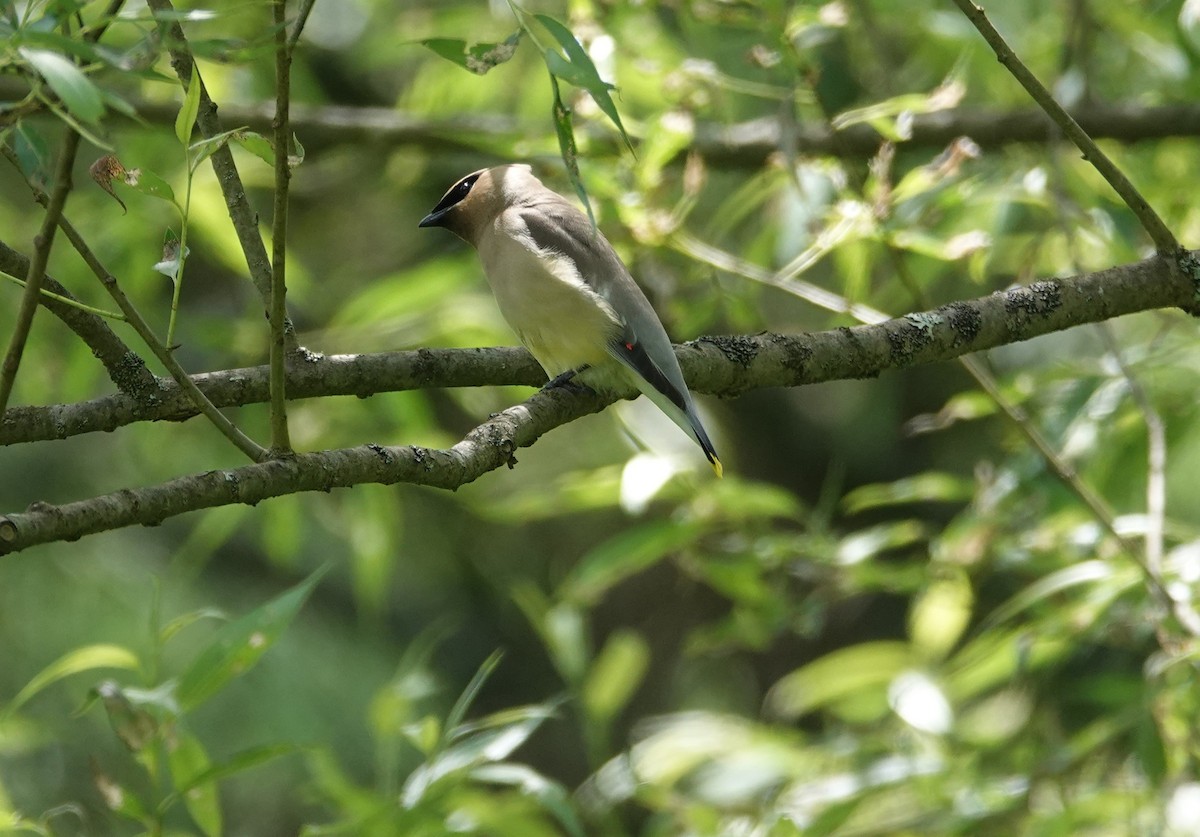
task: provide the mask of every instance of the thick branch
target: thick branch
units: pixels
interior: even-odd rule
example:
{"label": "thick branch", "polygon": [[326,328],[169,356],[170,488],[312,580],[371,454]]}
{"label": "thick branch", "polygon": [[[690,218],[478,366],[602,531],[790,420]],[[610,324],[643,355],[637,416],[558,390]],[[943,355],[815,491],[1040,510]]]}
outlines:
{"label": "thick branch", "polygon": [[34,504],[26,512],[0,517],[0,554],[21,550],[40,543],[76,539],[84,535],[137,524],[154,525],[184,512],[234,503],[256,504],[264,499],[304,491],[323,491],[365,483],[391,484],[401,482],[453,489],[505,464],[512,466],[514,449],[533,444],[545,431],[606,407],[613,399],[592,394],[585,395],[559,390],[542,390],[524,403],[497,414],[471,432],[464,440],[447,450],[370,445],[297,455],[293,458],[278,459],[239,468],[192,475],[147,488],[127,490],[61,506]]}
{"label": "thick branch", "polygon": [[[704,338],[677,350],[690,384],[697,391],[726,397],[762,387],[799,385],[837,379],[870,377],[888,369],[940,361],[1092,322],[1155,308],[1191,306],[1197,293],[1191,282],[1173,275],[1158,258],[1067,279],[1050,280],[870,325],[797,336],[767,335]],[[288,359],[287,391],[290,398],[348,395],[366,396],[379,392],[425,388],[494,385],[539,385],[546,377],[522,348],[448,349]],[[110,430],[142,420],[183,420],[196,414],[195,408],[170,382],[164,382],[159,403],[143,406],[120,394],[68,405],[14,408],[0,427],[0,444],[13,444]],[[267,366],[200,374],[191,378],[216,407],[267,402],[269,395]]]}
{"label": "thick branch", "polygon": [[[942,360],[1082,324],[1151,308],[1191,304],[1197,289],[1157,259],[1065,280],[1050,280],[882,323],[801,336],[769,335],[704,338],[677,349],[685,374],[698,391],[732,396],[753,388],[872,376],[883,370]],[[542,390],[524,403],[494,416],[449,450],[369,446],[310,453],[233,469],[182,477],[157,486],[127,490],[62,506],[36,503],[23,513],[0,517],[0,551],[15,551],[48,541],[71,540],[91,533],[136,524],[153,524],[184,512],[233,503],[251,503],[298,491],[325,490],[367,482],[386,483],[404,482],[453,489],[511,461],[513,450],[532,443],[555,427],[604,408],[615,396]],[[438,385],[437,352],[405,353],[413,380],[424,377],[426,385]],[[480,358],[513,360],[518,350],[473,350]],[[266,398],[267,373],[256,369],[258,400]],[[444,355],[460,362],[473,351],[445,351]],[[329,361],[360,372],[354,359]],[[360,388],[371,391],[374,383],[360,379]]]}

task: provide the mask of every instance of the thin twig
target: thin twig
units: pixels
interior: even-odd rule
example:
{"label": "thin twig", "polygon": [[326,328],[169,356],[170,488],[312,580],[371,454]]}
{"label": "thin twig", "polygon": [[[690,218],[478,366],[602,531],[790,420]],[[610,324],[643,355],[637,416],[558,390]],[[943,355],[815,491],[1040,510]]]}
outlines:
{"label": "thin twig", "polygon": [[8,347],[0,371],[0,421],[2,421],[39,302],[41,289],[58,223],[72,186],[71,173],[80,143],[80,134],[68,128],[62,144],[50,198],[41,227],[34,241],[34,253],[25,282],[25,287]]}
{"label": "thin twig", "polygon": [[286,47],[289,54],[293,53],[302,33],[312,9],[315,4],[315,0],[304,0],[301,4],[300,10],[292,27],[292,31],[287,40]]}
{"label": "thin twig", "polygon": [[1091,138],[1020,60],[989,21],[983,9],[971,0],[953,0],[992,48],[1001,64],[1006,67],[1033,99],[1062,130],[1065,136],[1079,148],[1084,158],[1093,165],[1135,215],[1154,243],[1159,255],[1174,258],[1181,248],[1174,235],[1128,178],[1099,148]]}
{"label": "thin twig", "polygon": [[[128,319],[121,313],[107,310],[88,305],[72,297],[57,293],[43,286],[40,291],[43,298],[53,300],[87,313],[97,316],[124,322]],[[25,281],[0,269],[0,277],[13,283],[23,288],[27,286]]]}
{"label": "thin twig", "polygon": [[170,351],[157,336],[144,318],[120,288],[115,277],[107,270],[82,237],[66,217],[59,217],[59,225],[74,248],[112,297],[130,324],[178,384],[188,395],[197,410],[211,421],[223,435],[252,460],[257,462],[267,458],[267,451],[240,431],[228,418],[224,416],[198,388]]}
{"label": "thin twig", "polygon": [[270,337],[269,349],[271,452],[274,456],[289,455],[292,451],[288,426],[286,399],[286,349],[285,338],[286,306],[286,262],[288,219],[288,194],[291,172],[289,161],[289,120],[291,51],[286,26],[286,0],[272,0],[275,29],[276,49],[276,110],[273,122],[274,174],[274,197],[272,227],[272,277],[269,313]]}
{"label": "thin twig", "polygon": [[[226,206],[243,252],[251,278],[263,301],[264,309],[269,311],[271,303],[271,264],[258,228],[258,216],[251,206],[228,144],[223,144],[211,155],[210,160],[226,202]],[[172,66],[185,89],[191,78],[194,60],[171,0],[147,0],[148,5],[161,15],[158,24],[168,43]],[[216,106],[200,77],[201,89],[197,124],[205,137],[211,138],[223,132]],[[297,347],[293,324],[288,319],[286,327],[286,339],[289,350]]]}

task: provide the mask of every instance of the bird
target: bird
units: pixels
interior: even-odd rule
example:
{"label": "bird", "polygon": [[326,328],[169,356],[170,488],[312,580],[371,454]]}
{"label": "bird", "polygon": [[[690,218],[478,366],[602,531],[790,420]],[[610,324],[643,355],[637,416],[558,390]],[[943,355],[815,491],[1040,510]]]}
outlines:
{"label": "bird", "polygon": [[651,304],[607,239],[575,204],[544,185],[526,164],[510,164],[475,171],[459,179],[417,226],[445,228],[475,248],[502,315],[549,377],[548,387],[581,384],[597,390],[625,381],[633,384],[698,444],[718,477],[723,476],[723,466],[701,421],[666,332]]}

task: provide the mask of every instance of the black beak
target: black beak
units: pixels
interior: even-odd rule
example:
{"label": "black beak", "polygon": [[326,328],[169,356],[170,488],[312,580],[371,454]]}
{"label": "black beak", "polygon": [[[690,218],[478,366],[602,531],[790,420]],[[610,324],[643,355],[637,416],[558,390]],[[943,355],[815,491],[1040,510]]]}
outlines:
{"label": "black beak", "polygon": [[423,228],[428,227],[442,226],[442,221],[450,208],[440,210],[437,210],[428,214],[419,222],[418,226]]}

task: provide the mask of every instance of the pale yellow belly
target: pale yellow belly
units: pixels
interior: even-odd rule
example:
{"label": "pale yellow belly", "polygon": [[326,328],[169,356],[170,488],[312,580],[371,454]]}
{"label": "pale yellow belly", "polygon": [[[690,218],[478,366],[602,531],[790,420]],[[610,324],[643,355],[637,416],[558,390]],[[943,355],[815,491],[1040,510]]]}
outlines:
{"label": "pale yellow belly", "polygon": [[561,256],[539,259],[539,254],[511,238],[494,237],[479,243],[487,277],[503,316],[550,377],[586,364],[597,365],[610,359],[606,346],[618,331],[618,323],[612,309],[582,281],[569,260]]}

